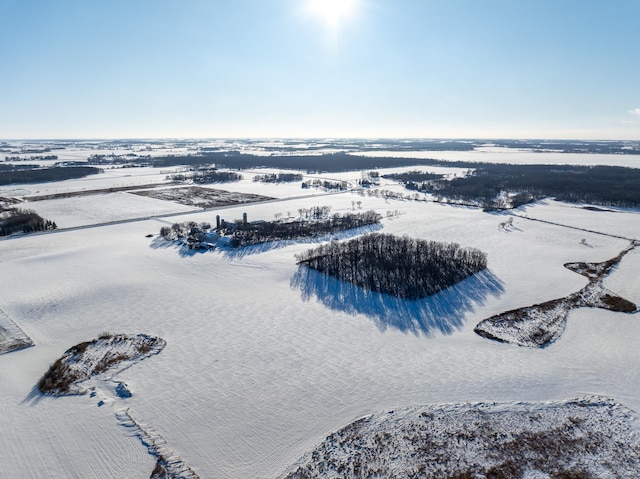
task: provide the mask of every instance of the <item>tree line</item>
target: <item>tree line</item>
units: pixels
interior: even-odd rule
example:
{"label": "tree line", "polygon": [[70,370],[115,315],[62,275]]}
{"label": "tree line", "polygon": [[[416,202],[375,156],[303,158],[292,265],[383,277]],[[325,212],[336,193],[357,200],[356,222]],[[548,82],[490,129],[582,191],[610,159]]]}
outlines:
{"label": "tree line", "polygon": [[296,256],[297,262],[308,267],[363,288],[408,299],[416,299],[437,293],[470,276],[486,268],[487,264],[486,254],[475,248],[463,248],[456,243],[445,243],[411,238],[407,236],[399,237],[389,234],[373,233],[344,242],[332,242],[307,251]]}
{"label": "tree line", "polygon": [[298,173],[271,173],[267,174],[264,174],[253,176],[253,182],[275,183],[290,182],[295,182],[303,180],[303,175]]}
{"label": "tree line", "polygon": [[343,181],[326,180],[314,179],[302,183],[301,187],[304,189],[314,187],[312,188],[322,189],[326,191],[344,191],[348,189],[348,183]]}
{"label": "tree line", "polygon": [[[554,197],[560,201],[624,207],[640,207],[640,169],[611,166],[537,165],[519,165],[479,163],[474,165],[466,162],[456,162],[451,166],[462,166],[471,168],[467,175],[448,180],[443,177],[425,179],[423,172],[401,174],[395,178],[410,189],[435,195],[441,198],[465,202],[475,202],[488,209],[506,207],[514,207],[544,197]],[[506,192],[511,194],[501,200],[498,198]]]}
{"label": "tree line", "polygon": [[237,151],[226,152],[216,151],[203,151],[197,155],[157,157],[151,159],[153,166],[164,167],[182,165],[214,165],[238,170],[260,168],[260,167],[294,170],[303,170],[308,173],[329,172],[339,172],[365,170],[371,170],[377,168],[405,167],[405,166],[441,164],[443,162],[434,160],[386,157],[382,158],[352,155],[344,152],[316,155],[277,155],[267,156],[241,153]]}
{"label": "tree line", "polygon": [[15,233],[30,233],[40,231],[52,230],[57,228],[56,222],[44,219],[34,211],[30,210],[16,209],[4,210],[4,218],[0,219],[0,236],[6,236]]}
{"label": "tree line", "polygon": [[257,244],[270,241],[287,240],[322,236],[368,225],[379,223],[381,216],[373,210],[358,213],[335,214],[325,219],[314,221],[260,222],[237,225],[233,233],[233,238],[238,246]]}
{"label": "tree line", "polygon": [[308,216],[292,221],[266,221],[246,222],[239,220],[232,222],[222,222],[220,227],[212,230],[209,223],[184,222],[162,227],[159,234],[167,240],[183,240],[191,247],[197,247],[203,242],[207,242],[207,237],[211,232],[230,238],[230,245],[234,247],[244,246],[272,241],[297,239],[321,236],[359,227],[379,223],[381,216],[373,211],[354,213],[328,215],[328,211],[322,206],[315,210],[309,209],[304,211]]}
{"label": "tree line", "polygon": [[95,167],[87,166],[79,166],[77,167],[63,167],[41,168],[22,169],[18,168],[9,170],[0,169],[0,185],[20,183],[34,183],[60,181],[70,179],[75,179],[104,172],[103,170]]}
{"label": "tree line", "polygon": [[196,184],[225,183],[239,181],[243,178],[240,174],[230,171],[221,171],[216,168],[206,167],[200,167],[194,171],[186,174],[177,174],[168,176],[167,178],[174,181],[191,181]]}

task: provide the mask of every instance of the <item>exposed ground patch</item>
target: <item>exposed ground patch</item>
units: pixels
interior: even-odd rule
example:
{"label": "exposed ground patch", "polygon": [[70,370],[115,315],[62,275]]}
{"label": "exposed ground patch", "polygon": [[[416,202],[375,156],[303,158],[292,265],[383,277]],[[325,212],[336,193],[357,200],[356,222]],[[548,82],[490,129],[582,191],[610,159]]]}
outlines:
{"label": "exposed ground patch", "polygon": [[610,399],[594,397],[566,401],[543,403],[485,403],[424,406],[379,413],[361,419],[330,435],[308,454],[284,478],[289,479],[382,477],[386,478],[475,479],[508,479],[537,478],[592,479],[606,477],[625,479],[636,478],[640,465],[640,437],[635,414]]}
{"label": "exposed ground patch", "polygon": [[33,341],[20,329],[18,325],[9,318],[4,311],[0,309],[0,354],[6,353],[29,347],[34,345]]}
{"label": "exposed ground patch", "polygon": [[191,186],[189,187],[165,188],[135,191],[131,193],[167,201],[171,201],[190,206],[199,207],[205,209],[237,204],[257,202],[273,199],[273,198],[260,195],[243,193],[231,192],[223,190]]}
{"label": "exposed ground patch", "polygon": [[498,341],[531,347],[545,347],[559,338],[565,329],[567,317],[571,310],[582,307],[599,308],[617,312],[631,313],[637,310],[637,305],[619,296],[605,288],[602,284],[604,279],[629,251],[635,248],[638,243],[633,242],[631,246],[622,251],[618,256],[607,261],[599,263],[588,263],[582,262],[568,263],[563,266],[588,278],[589,282],[583,289],[566,297],[504,312],[481,321],[473,330],[481,336]]}
{"label": "exposed ground patch", "polygon": [[38,388],[42,393],[57,396],[80,394],[86,393],[87,389],[83,383],[93,377],[104,373],[110,370],[121,370],[148,357],[158,354],[164,347],[166,343],[163,339],[145,334],[130,335],[122,334],[103,334],[98,338],[91,341],[80,343],[67,350],[47,371],[38,383]]}

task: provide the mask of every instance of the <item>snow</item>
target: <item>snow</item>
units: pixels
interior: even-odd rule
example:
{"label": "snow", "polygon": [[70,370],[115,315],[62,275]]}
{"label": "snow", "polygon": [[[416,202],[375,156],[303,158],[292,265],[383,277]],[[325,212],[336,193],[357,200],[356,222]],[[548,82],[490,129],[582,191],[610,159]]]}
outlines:
{"label": "snow", "polygon": [[600,477],[635,478],[640,468],[640,436],[637,418],[634,413],[607,398],[587,397],[559,402],[501,404],[497,403],[453,404],[407,408],[382,412],[360,419],[327,437],[286,477],[291,479],[317,477],[336,478],[383,477],[388,478],[427,477],[436,479],[454,477],[512,477],[516,478],[565,477]]}
{"label": "snow", "polygon": [[637,246],[638,242],[633,242],[631,246],[622,251],[618,256],[605,262],[595,263],[589,263],[581,262],[564,264],[566,268],[588,278],[589,284],[579,291],[565,297],[538,304],[504,312],[481,321],[474,330],[482,336],[500,341],[531,347],[545,347],[560,337],[565,328],[567,316],[572,309],[587,307],[599,308],[618,312],[635,313],[638,309],[637,305],[619,296],[603,287],[602,283],[611,271],[624,257]]}
{"label": "snow", "polygon": [[14,321],[12,321],[0,308],[0,354],[2,354],[20,349],[34,345],[29,337],[20,329]]}
{"label": "snow", "polygon": [[[37,345],[0,356],[0,447],[3,452],[2,474],[12,477],[148,478],[156,463],[138,437],[119,422],[124,400],[138,424],[148,425],[170,450],[202,478],[272,478],[280,475],[327,435],[366,415],[401,407],[439,403],[492,402],[553,401],[593,394],[609,396],[635,411],[640,411],[639,316],[586,308],[571,311],[563,336],[544,350],[523,348],[483,339],[472,331],[478,321],[499,313],[568,295],[585,287],[589,280],[563,267],[568,262],[601,262],[614,257],[630,243],[623,239],[517,217],[509,230],[498,228],[508,215],[461,207],[360,196],[351,192],[297,199],[293,190],[274,196],[275,187],[244,181],[223,188],[280,197],[281,202],[245,205],[224,209],[224,217],[238,218],[246,211],[252,220],[271,219],[277,213],[296,215],[299,208],[329,204],[335,211],[351,211],[359,199],[363,210],[400,211],[399,215],[382,220],[383,232],[475,247],[488,253],[488,278],[476,285],[488,292],[476,295],[461,308],[456,297],[434,296],[438,308],[455,322],[451,328],[402,328],[362,308],[334,305],[331,296],[317,289],[310,295],[291,281],[299,271],[293,256],[311,246],[302,242],[237,256],[221,249],[184,255],[171,246],[163,247],[146,235],[176,221],[215,222],[216,210],[170,217],[12,238],[0,241],[0,307]],[[117,398],[98,407],[99,396],[54,398],[33,396],[33,388],[48,366],[72,345],[99,336],[104,331],[146,333],[168,341],[162,353],[117,375],[135,393],[128,399]],[[640,238],[637,210],[591,211],[548,200],[522,209],[517,214],[631,238]],[[639,253],[633,250],[607,278],[603,285],[631,301],[640,302]],[[81,208],[57,199],[48,206],[61,224],[86,224],[100,217],[105,197],[94,195],[78,198]],[[121,217],[148,217],[148,208],[130,193],[109,197]],[[435,309],[426,307],[398,312],[426,322]],[[25,190],[42,190],[45,185],[28,185]]]}
{"label": "snow", "polygon": [[450,161],[458,161],[519,164],[556,164],[579,165],[599,165],[618,166],[634,168],[640,168],[640,155],[631,155],[588,153],[541,152],[501,147],[479,147],[469,151],[390,151],[384,150],[370,151],[356,154],[364,156],[432,159]]}
{"label": "snow", "polygon": [[68,228],[99,224],[105,222],[110,222],[193,211],[195,207],[155,199],[126,192],[117,192],[115,193],[104,193],[95,195],[46,200],[24,203],[18,206],[22,208],[34,210],[41,216],[56,222],[58,228]]}

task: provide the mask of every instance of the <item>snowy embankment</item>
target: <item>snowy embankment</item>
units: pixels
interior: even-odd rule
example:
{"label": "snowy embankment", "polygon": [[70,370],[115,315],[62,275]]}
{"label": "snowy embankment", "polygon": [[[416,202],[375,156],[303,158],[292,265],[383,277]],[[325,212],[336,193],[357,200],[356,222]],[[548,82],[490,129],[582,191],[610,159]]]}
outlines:
{"label": "snowy embankment", "polygon": [[49,369],[38,383],[39,390],[43,393],[58,396],[74,394],[83,394],[87,392],[87,381],[93,377],[115,370],[114,375],[121,370],[158,353],[165,347],[166,343],[163,339],[144,334],[132,335],[119,334],[113,335],[106,333],[91,341],[79,343],[66,351]]}
{"label": "snowy embankment", "polygon": [[0,308],[0,354],[6,353],[33,346],[33,342],[17,325],[14,321],[12,321]]}
{"label": "snowy embankment", "polygon": [[[161,352],[167,344],[163,339],[143,334],[131,335],[119,334],[113,335],[105,333],[96,339],[78,344],[67,350],[49,369],[38,383],[38,389],[46,395],[63,396],[84,394],[90,391],[90,397],[95,399],[99,408],[110,402],[111,407],[122,405],[122,401],[132,397],[132,392],[125,382],[113,380],[116,374],[145,359]],[[156,464],[151,474],[151,479],[199,479],[198,475],[167,445],[165,440],[148,426],[143,425],[134,418],[129,408],[115,411],[116,419],[120,425],[133,431],[151,455],[156,458]],[[94,377],[96,382],[90,383]]]}
{"label": "snowy embankment", "polygon": [[601,478],[636,479],[640,470],[640,435],[637,415],[610,399],[595,396],[566,401],[537,403],[486,403],[421,406],[378,413],[358,420],[330,435],[312,451],[287,475],[287,479],[384,477],[389,479],[400,478],[462,479],[503,478]]}
{"label": "snowy embankment", "polygon": [[617,312],[632,313],[637,310],[636,304],[618,296],[604,287],[602,283],[619,261],[639,244],[635,242],[617,256],[607,261],[599,263],[568,263],[563,265],[568,269],[588,278],[590,282],[579,291],[562,298],[527,307],[520,308],[495,315],[480,322],[475,328],[475,332],[481,336],[499,341],[530,347],[544,347],[557,340],[565,329],[566,321],[570,311],[577,308],[586,307],[598,308]]}

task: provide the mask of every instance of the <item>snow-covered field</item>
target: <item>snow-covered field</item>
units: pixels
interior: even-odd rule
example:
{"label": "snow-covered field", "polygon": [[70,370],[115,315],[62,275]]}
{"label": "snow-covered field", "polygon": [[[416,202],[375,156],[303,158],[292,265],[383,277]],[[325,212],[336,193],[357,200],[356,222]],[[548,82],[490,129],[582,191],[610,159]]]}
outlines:
{"label": "snow-covered field", "polygon": [[628,155],[595,153],[593,154],[550,152],[541,152],[502,147],[481,147],[468,151],[395,151],[381,150],[358,153],[366,156],[385,157],[419,158],[434,159],[448,161],[458,161],[519,164],[556,164],[579,165],[599,165],[618,166],[634,168],[640,168],[640,155]]}
{"label": "snow-covered field", "polygon": [[[408,408],[386,411],[360,419],[327,437],[286,479],[383,477],[391,479],[427,477],[432,478],[482,478],[486,477],[547,479],[553,477],[570,478],[610,477],[636,479],[640,468],[640,435],[634,423],[638,420],[632,412],[606,398],[589,397],[560,402],[451,404]],[[572,455],[571,450],[581,452]]]}
{"label": "snow-covered field", "polygon": [[[593,394],[611,397],[635,411],[640,411],[640,317],[594,309],[571,311],[563,337],[545,349],[529,349],[489,341],[472,332],[478,322],[497,313],[571,294],[587,285],[587,279],[563,267],[566,262],[600,262],[614,257],[630,243],[623,239],[532,220],[538,219],[640,240],[640,223],[637,210],[590,211],[550,200],[518,210],[511,229],[498,228],[506,215],[432,203],[388,200],[349,193],[301,198],[299,186],[254,184],[247,179],[222,189],[276,196],[282,201],[227,208],[224,216],[271,220],[276,213],[295,215],[299,208],[330,204],[334,211],[350,211],[359,200],[363,209],[401,212],[382,221],[382,232],[457,243],[487,252],[489,270],[482,276],[432,298],[409,304],[371,297],[369,307],[355,307],[347,301],[359,294],[346,290],[336,297],[338,285],[303,276],[293,256],[311,246],[304,243],[238,252],[219,250],[191,254],[147,235],[174,221],[216,221],[214,211],[0,240],[0,309],[34,341],[36,346],[0,356],[0,477],[147,478],[157,463],[122,417],[127,410],[137,423],[148,426],[172,453],[203,478],[273,478],[282,474],[330,433],[365,415],[406,406],[484,401],[552,401]],[[120,373],[118,379],[127,383],[133,395],[98,406],[98,397],[41,397],[32,390],[46,369],[68,348],[106,332],[156,335],[168,341],[163,352]],[[91,224],[99,217],[133,218],[151,216],[154,210],[180,213],[182,207],[124,193],[30,203],[36,210],[61,225]],[[604,282],[606,287],[635,303],[640,303],[640,250],[630,252]],[[29,185],[25,191],[65,189],[66,185]],[[403,327],[414,319],[420,327]]]}

